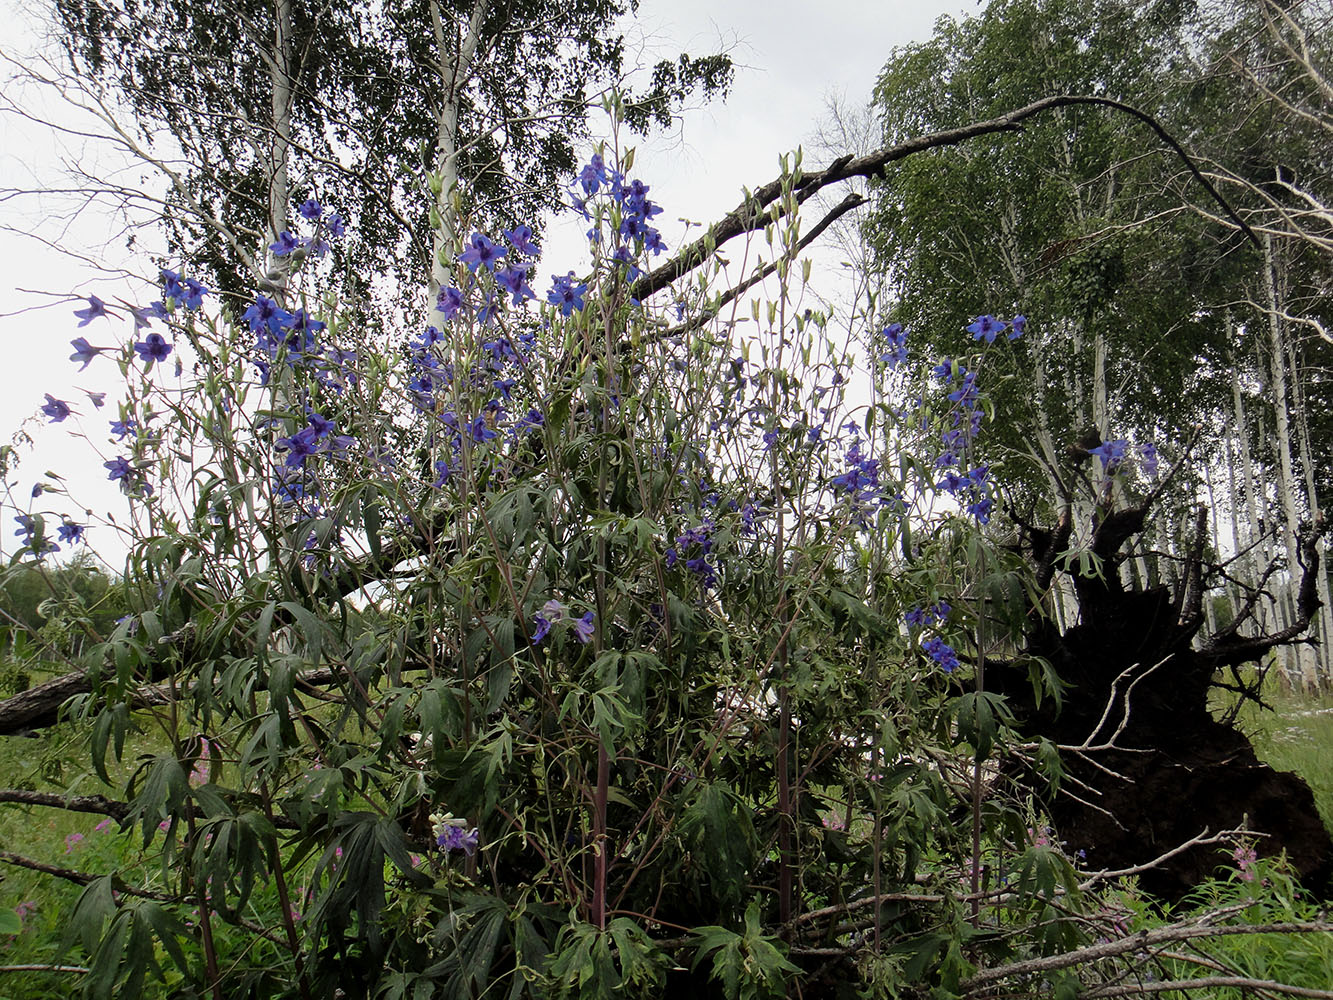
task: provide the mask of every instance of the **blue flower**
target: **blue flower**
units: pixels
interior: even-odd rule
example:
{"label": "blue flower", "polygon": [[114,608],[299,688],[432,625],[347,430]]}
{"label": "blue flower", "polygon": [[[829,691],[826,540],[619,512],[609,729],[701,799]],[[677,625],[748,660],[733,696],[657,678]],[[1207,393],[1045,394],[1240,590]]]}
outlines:
{"label": "blue flower", "polygon": [[1159,465],[1159,457],[1157,448],[1153,443],[1149,442],[1140,446],[1139,450],[1142,460],[1142,470],[1148,476],[1156,476]]}
{"label": "blue flower", "polygon": [[196,310],[202,307],[202,297],[209,292],[201,283],[191,278],[185,278],[182,282],[184,289],[184,295],[182,301],[185,308],[191,310]]}
{"label": "blue flower", "polygon": [[573,311],[581,311],[584,307],[584,296],[587,290],[586,283],[574,284],[574,272],[570,271],[566,276],[552,276],[553,282],[552,288],[548,291],[547,300],[550,304],[558,306],[562,316],[569,317]]}
{"label": "blue flower", "polygon": [[590,611],[574,622],[574,629],[576,637],[580,643],[586,644],[592,640],[594,632],[594,622],[595,616],[594,612]]}
{"label": "blue flower", "polygon": [[136,427],[135,422],[131,419],[110,421],[110,432],[118,436],[118,440],[123,440],[125,437],[136,433]]}
{"label": "blue flower", "polygon": [[135,470],[126,458],[119,456],[112,460],[102,463],[109,473],[107,478],[112,481],[128,479],[135,475]]}
{"label": "blue flower", "polygon": [[565,609],[562,603],[555,599],[550,599],[543,606],[541,610],[534,615],[534,622],[536,627],[531,637],[532,644],[538,644],[548,635],[553,623],[560,620],[564,617]]}
{"label": "blue flower", "polygon": [[535,294],[527,283],[528,265],[518,264],[495,273],[496,284],[512,295],[512,305],[520,305],[527,299],[535,299]]}
{"label": "blue flower", "polygon": [[41,407],[41,411],[49,417],[51,423],[60,423],[70,416],[72,412],[67,403],[54,397],[48,393],[44,395],[47,402]]}
{"label": "blue flower", "polygon": [[583,167],[577,177],[586,195],[596,194],[600,187],[608,182],[607,172],[604,165],[603,157],[599,154],[593,154],[590,163]]}
{"label": "blue flower", "polygon": [[508,250],[493,242],[486,236],[478,232],[473,234],[470,239],[470,246],[458,257],[459,261],[466,264],[472,272],[476,272],[479,266],[484,266],[489,270],[494,271],[495,263],[499,258],[507,255]]}
{"label": "blue flower", "polygon": [[460,850],[470,857],[474,854],[479,844],[479,833],[477,829],[466,830],[462,821],[455,820],[444,822],[437,827],[437,846],[447,851]]}
{"label": "blue flower", "polygon": [[105,405],[106,392],[96,392],[83,390],[94,407],[100,409]]}
{"label": "blue flower", "polygon": [[439,489],[443,487],[451,475],[451,469],[446,459],[439,459],[434,462],[434,467],[437,474],[437,478],[432,484],[433,488]]}
{"label": "blue flower", "polygon": [[79,327],[84,327],[97,318],[109,315],[105,303],[95,295],[90,295],[87,300],[89,304],[86,308],[74,311],[74,315],[80,319]]}
{"label": "blue flower", "polygon": [[25,546],[31,543],[37,530],[37,523],[34,518],[27,514],[20,514],[15,517],[15,521],[19,523],[20,527],[14,534],[22,537]]}
{"label": "blue flower", "polygon": [[186,296],[179,273],[162,267],[160,271],[160,279],[162,283],[164,298],[180,300]]}
{"label": "blue flower", "polygon": [[278,236],[277,240],[268,247],[276,258],[287,256],[294,252],[302,246],[303,241],[285,229]]}
{"label": "blue flower", "polygon": [[1025,334],[1027,321],[1024,315],[1020,314],[1015,316],[1012,322],[1011,329],[1008,335],[1008,339],[1012,341],[1018,339]]}
{"label": "blue flower", "polygon": [[154,332],[148,334],[145,340],[134,344],[134,349],[144,362],[164,362],[172,351],[172,346],[165,341],[161,334]]}
{"label": "blue flower", "polygon": [[534,257],[539,256],[541,252],[539,247],[531,242],[533,231],[528,225],[518,225],[512,230],[505,231],[505,237],[517,252]]}
{"label": "blue flower", "polygon": [[340,215],[335,213],[329,216],[326,222],[326,227],[329,234],[335,238],[340,238],[344,236],[346,232],[346,222]]}
{"label": "blue flower", "polygon": [[531,635],[531,644],[536,645],[543,641],[549,633],[552,626],[552,621],[545,617],[541,612],[534,613],[534,621],[535,627]]}
{"label": "blue flower", "polygon": [[922,647],[940,666],[946,673],[950,673],[959,666],[959,661],[955,650],[941,639],[936,637],[924,642]]}
{"label": "blue flower", "polygon": [[165,307],[161,301],[156,301],[147,307],[140,307],[130,306],[130,311],[135,323],[135,331],[150,327],[152,318],[166,319],[168,315]]}
{"label": "blue flower", "polygon": [[454,287],[441,288],[438,296],[436,307],[442,314],[445,321],[450,321],[463,305],[464,301],[462,293]]}
{"label": "blue flower", "polygon": [[285,465],[290,468],[302,468],[306,459],[317,452],[318,438],[313,428],[307,427],[289,437],[277,439],[275,446],[278,450],[289,452]]}
{"label": "blue flower", "polygon": [[75,349],[74,353],[70,355],[70,360],[74,362],[81,362],[80,372],[85,370],[94,358],[100,354],[104,349],[91,346],[85,337],[79,337],[69,342]]}
{"label": "blue flower", "polygon": [[887,342],[888,350],[880,354],[880,360],[893,369],[899,364],[907,360],[906,339],[909,331],[899,323],[893,323],[882,331],[882,335]]}
{"label": "blue flower", "polygon": [[1104,470],[1108,472],[1113,471],[1124,462],[1129,444],[1127,440],[1115,439],[1106,442],[1090,450],[1090,454],[1097,456],[1100,460]]}
{"label": "blue flower", "polygon": [[315,198],[311,197],[302,202],[298,209],[300,216],[309,221],[315,222],[319,220],[323,213],[323,208]]}
{"label": "blue flower", "polygon": [[973,335],[974,340],[984,340],[988,344],[994,343],[997,335],[1007,329],[1008,324],[991,315],[984,315],[975,319],[967,328]]}
{"label": "blue flower", "polygon": [[69,544],[75,544],[83,541],[83,537],[86,527],[66,519],[57,529],[60,541]]}

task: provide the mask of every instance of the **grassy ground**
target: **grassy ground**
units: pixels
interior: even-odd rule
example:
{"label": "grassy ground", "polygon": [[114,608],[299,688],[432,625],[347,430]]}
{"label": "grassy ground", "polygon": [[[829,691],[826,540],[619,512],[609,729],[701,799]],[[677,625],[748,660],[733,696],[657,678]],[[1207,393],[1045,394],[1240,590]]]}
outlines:
{"label": "grassy ground", "polygon": [[1276,711],[1267,712],[1250,703],[1242,707],[1237,724],[1249,736],[1259,758],[1277,770],[1296,772],[1307,782],[1313,791],[1319,813],[1326,827],[1333,833],[1333,694],[1326,693],[1320,697],[1285,691],[1272,684],[1263,696]]}

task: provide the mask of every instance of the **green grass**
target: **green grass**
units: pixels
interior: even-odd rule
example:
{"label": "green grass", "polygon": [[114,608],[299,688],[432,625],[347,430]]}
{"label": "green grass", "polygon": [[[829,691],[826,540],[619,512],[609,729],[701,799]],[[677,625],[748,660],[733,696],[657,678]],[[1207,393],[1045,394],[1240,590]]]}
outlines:
{"label": "green grass", "polygon": [[[1263,710],[1251,703],[1242,706],[1236,725],[1249,737],[1259,759],[1277,770],[1294,772],[1304,779],[1314,794],[1317,810],[1326,827],[1333,834],[1333,732],[1333,694],[1313,696],[1283,690],[1275,683],[1270,683],[1263,697],[1275,710],[1271,712]],[[1222,710],[1230,704],[1229,700],[1215,705],[1215,710]]]}

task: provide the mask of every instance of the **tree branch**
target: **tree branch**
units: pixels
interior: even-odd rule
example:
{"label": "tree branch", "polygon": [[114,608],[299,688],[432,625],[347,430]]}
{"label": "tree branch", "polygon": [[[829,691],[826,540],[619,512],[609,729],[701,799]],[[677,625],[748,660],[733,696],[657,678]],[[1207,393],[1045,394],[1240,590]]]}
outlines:
{"label": "tree branch", "polygon": [[[853,158],[841,157],[827,168],[802,177],[797,186],[797,202],[802,202],[830,184],[859,177],[868,179],[880,176],[891,163],[930,149],[957,145],[986,134],[1022,131],[1022,122],[1056,108],[1082,105],[1103,106],[1129,115],[1149,126],[1182,160],[1188,169],[1240,230],[1259,248],[1259,238],[1216,189],[1178,142],[1151,116],[1126,103],[1107,98],[1075,95],[1058,95],[1047,97],[992,119],[921,136]],[[643,300],[703,264],[717,248],[739,235],[762,228],[773,218],[767,207],[781,195],[783,179],[779,177],[762,186],[668,262],[638,280],[631,288],[632,297]]]}

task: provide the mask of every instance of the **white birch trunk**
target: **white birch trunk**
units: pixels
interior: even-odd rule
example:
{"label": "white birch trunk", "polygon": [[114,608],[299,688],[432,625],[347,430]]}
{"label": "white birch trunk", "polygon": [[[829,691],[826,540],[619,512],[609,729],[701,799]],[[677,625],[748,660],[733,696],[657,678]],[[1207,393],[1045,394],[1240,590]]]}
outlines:
{"label": "white birch trunk", "polygon": [[[1278,456],[1278,491],[1284,519],[1283,544],[1288,560],[1287,600],[1291,621],[1296,617],[1295,595],[1299,582],[1298,541],[1299,516],[1295,493],[1297,486],[1293,464],[1284,326],[1279,312],[1274,259],[1271,236],[1265,234],[1263,276],[1270,338],[1271,386],[1273,393],[1275,427]],[[1315,679],[1316,666],[1314,659],[1305,653],[1306,647],[1296,647],[1296,658],[1302,682],[1308,688]]]}
{"label": "white birch trunk", "polygon": [[[275,0],[273,52],[269,66],[272,85],[272,134],[269,152],[268,203],[267,207],[269,242],[276,241],[279,233],[285,228],[290,208],[290,152],[293,102],[293,82],[291,74],[292,52],[292,0]],[[272,270],[283,271],[279,263],[265,247],[264,256]]]}
{"label": "white birch trunk", "polygon": [[453,20],[441,7],[439,0],[431,0],[429,8],[439,57],[440,88],[434,170],[440,186],[433,203],[440,222],[434,235],[429,286],[431,318],[430,323],[443,330],[445,320],[435,305],[440,289],[454,284],[460,221],[454,207],[459,185],[459,168],[458,125],[462,95],[470,81],[481,40],[483,26],[491,6],[490,0],[475,0],[466,25]]}

